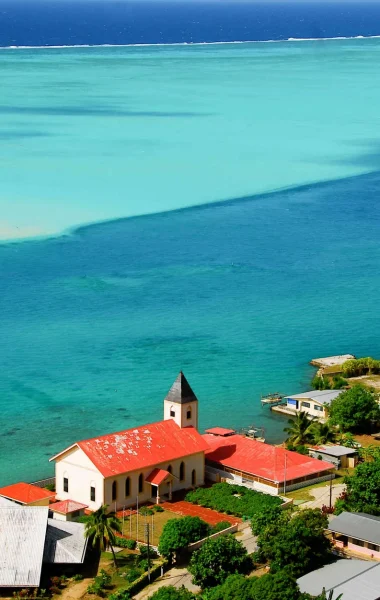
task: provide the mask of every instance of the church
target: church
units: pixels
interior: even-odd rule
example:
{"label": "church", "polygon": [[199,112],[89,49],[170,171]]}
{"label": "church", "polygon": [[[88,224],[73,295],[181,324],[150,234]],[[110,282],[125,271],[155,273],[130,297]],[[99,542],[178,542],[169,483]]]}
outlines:
{"label": "church", "polygon": [[205,452],[208,448],[208,444],[198,432],[198,401],[182,371],[178,376],[164,400],[164,420],[150,424],[77,442],[50,459],[55,462],[56,494],[58,500],[73,500],[87,506],[91,510],[96,510],[105,503],[113,510],[119,510],[152,501],[158,503],[163,500],[170,500],[173,492],[203,485],[205,476]]}

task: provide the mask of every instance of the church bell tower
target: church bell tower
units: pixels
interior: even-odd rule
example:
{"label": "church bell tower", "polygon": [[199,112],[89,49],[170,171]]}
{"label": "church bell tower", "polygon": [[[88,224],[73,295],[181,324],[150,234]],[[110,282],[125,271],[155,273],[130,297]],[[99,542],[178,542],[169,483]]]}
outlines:
{"label": "church bell tower", "polygon": [[198,429],[198,400],[184,375],[181,370],[169,391],[164,401],[164,420],[172,419],[182,428],[189,426],[192,426],[196,429]]}

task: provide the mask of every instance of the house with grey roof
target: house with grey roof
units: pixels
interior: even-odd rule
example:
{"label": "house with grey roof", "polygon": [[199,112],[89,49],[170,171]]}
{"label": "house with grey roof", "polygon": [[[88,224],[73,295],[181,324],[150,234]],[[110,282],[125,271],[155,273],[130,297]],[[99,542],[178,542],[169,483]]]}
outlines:
{"label": "house with grey roof", "polygon": [[302,593],[307,593],[313,596],[318,596],[322,592],[324,587],[327,593],[333,590],[333,598],[338,598],[342,593],[342,600],[380,600],[380,564],[364,560],[351,560],[343,559],[311,572],[299,578],[297,582]]}
{"label": "house with grey roof", "polygon": [[370,559],[380,560],[380,517],[378,517],[364,513],[354,513],[344,512],[330,520],[328,528],[332,535],[332,540],[335,547],[356,555],[361,555]]}
{"label": "house with grey roof", "polygon": [[337,468],[351,468],[355,467],[358,461],[358,453],[356,449],[338,445],[320,445],[309,448],[309,455],[315,458],[332,463]]}
{"label": "house with grey roof", "polygon": [[87,545],[87,540],[84,534],[84,525],[79,523],[59,521],[49,518],[49,507],[24,506],[2,499],[0,505],[0,588],[36,588],[40,586],[42,569],[44,564],[50,564],[81,565],[84,561]]}
{"label": "house with grey roof", "polygon": [[314,390],[289,396],[286,396],[286,408],[287,412],[292,413],[304,412],[308,415],[322,421],[327,418],[328,415],[327,410],[332,401],[340,395],[343,390]]}

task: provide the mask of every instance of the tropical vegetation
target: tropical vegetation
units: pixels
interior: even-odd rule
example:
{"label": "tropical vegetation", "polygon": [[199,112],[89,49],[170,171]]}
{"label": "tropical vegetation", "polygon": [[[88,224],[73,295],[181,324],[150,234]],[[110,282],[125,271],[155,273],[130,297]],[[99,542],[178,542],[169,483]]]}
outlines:
{"label": "tropical vegetation", "polygon": [[209,488],[199,488],[189,492],[186,496],[186,500],[193,503],[222,512],[240,517],[252,518],[262,512],[265,512],[269,507],[282,505],[283,501],[279,497],[273,496],[252,490],[242,486],[230,484],[224,482],[216,484]]}
{"label": "tropical vegetation", "polygon": [[350,359],[343,363],[342,368],[342,372],[345,377],[354,377],[369,374],[376,374],[380,373],[380,361],[372,358],[373,357],[363,357],[365,358],[354,359]]}
{"label": "tropical vegetation", "polygon": [[179,588],[175,588],[174,586],[165,586],[160,588],[151,596],[150,595],[150,600],[196,600],[196,596],[193,594],[183,586]]}
{"label": "tropical vegetation", "polygon": [[185,548],[191,543],[195,542],[204,538],[210,533],[210,526],[198,517],[187,516],[183,518],[172,519],[167,522],[164,527],[159,542],[159,550],[160,554],[171,561],[175,555]]}
{"label": "tropical vegetation", "polygon": [[115,567],[117,566],[114,548],[116,544],[116,532],[121,533],[121,523],[114,512],[108,512],[108,505],[104,505],[86,517],[85,524],[85,535],[90,541],[93,547],[100,551],[104,551],[109,547],[112,553]]}
{"label": "tropical vegetation", "polygon": [[344,511],[359,512],[363,512],[375,515],[380,515],[380,459],[377,458],[372,461],[359,464],[355,470],[354,474],[345,478],[346,488],[346,492],[336,501],[335,508],[335,513],[338,514]]}
{"label": "tropical vegetation", "polygon": [[195,551],[192,556],[188,567],[189,571],[193,576],[193,583],[200,586],[204,589],[218,585],[224,582],[229,575],[237,573],[244,574],[249,572],[253,566],[246,549],[233,535],[229,534],[215,538],[206,540],[199,550]]}
{"label": "tropical vegetation", "polygon": [[380,411],[377,397],[373,391],[359,384],[343,392],[331,402],[329,409],[329,420],[332,425],[338,425],[341,432],[365,432],[369,430],[372,423],[380,419]]}

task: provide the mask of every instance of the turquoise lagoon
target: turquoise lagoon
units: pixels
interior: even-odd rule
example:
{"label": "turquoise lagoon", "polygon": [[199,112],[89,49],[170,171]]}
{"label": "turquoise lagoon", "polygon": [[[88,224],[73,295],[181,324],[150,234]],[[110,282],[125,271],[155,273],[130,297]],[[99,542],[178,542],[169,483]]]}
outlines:
{"label": "turquoise lagoon", "polygon": [[0,106],[0,226],[2,238],[57,234],[75,225],[112,219],[53,237],[0,245],[1,376],[0,381],[0,483],[44,477],[53,472],[47,458],[74,440],[162,418],[162,400],[180,368],[184,370],[200,399],[200,427],[261,425],[270,441],[280,441],[286,420],[260,407],[260,394],[274,389],[291,393],[307,388],[312,371],[307,362],[314,356],[347,352],[380,355],[379,326],[379,234],[380,86],[378,82],[380,39],[183,46],[1,50],[0,55],[2,90]]}

